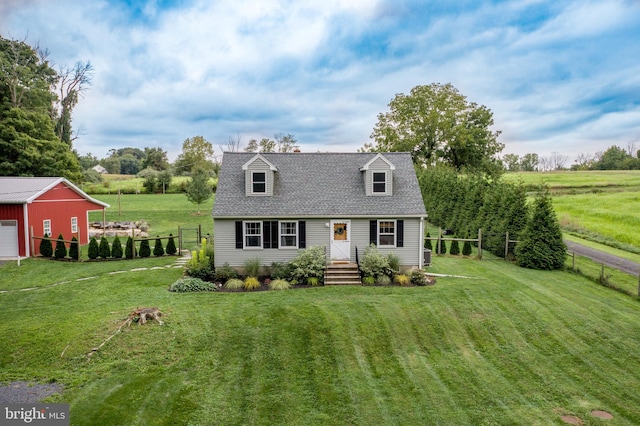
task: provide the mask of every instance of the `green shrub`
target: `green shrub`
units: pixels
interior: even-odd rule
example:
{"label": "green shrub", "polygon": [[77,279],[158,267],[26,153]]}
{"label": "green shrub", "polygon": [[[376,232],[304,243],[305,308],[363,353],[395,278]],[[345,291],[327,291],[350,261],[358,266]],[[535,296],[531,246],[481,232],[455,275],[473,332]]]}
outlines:
{"label": "green shrub", "polygon": [[56,241],[56,245],[55,249],[54,256],[57,259],[62,259],[66,257],[67,255],[67,251],[63,235],[59,233],[59,237]]}
{"label": "green shrub", "polygon": [[123,257],[123,251],[122,247],[121,242],[118,236],[116,235],[112,243],[112,247],[111,254],[113,258],[120,259]]}
{"label": "green shrub", "polygon": [[326,264],[325,251],[324,247],[318,246],[313,246],[300,252],[294,259],[290,261],[291,275],[291,282],[293,285],[293,281],[300,282],[307,282],[308,278],[315,277],[322,281]]}
{"label": "green shrub", "polygon": [[417,286],[423,286],[432,285],[435,283],[435,279],[427,275],[425,271],[421,270],[413,270],[410,275],[410,282]]}
{"label": "green shrub", "polygon": [[453,240],[450,247],[449,253],[452,255],[459,255],[460,253],[459,243],[458,240]]}
{"label": "green shrub", "polygon": [[439,255],[443,255],[447,253],[446,243],[444,239],[440,239],[439,241],[438,239],[439,244],[438,253]]}
{"label": "green shrub", "polygon": [[108,240],[103,236],[100,240],[98,252],[98,257],[104,258],[105,259],[111,257],[111,251],[109,245]]}
{"label": "green shrub", "polygon": [[377,277],[377,280],[376,280],[379,285],[388,285],[392,284],[392,279],[387,275],[381,275]]}
{"label": "green shrub", "polygon": [[367,286],[371,286],[375,285],[376,281],[375,277],[369,275],[364,277],[363,277],[362,281],[363,285]]}
{"label": "green shrub", "polygon": [[241,280],[237,278],[232,278],[228,280],[227,280],[224,285],[225,288],[231,290],[235,290],[242,289],[244,286],[244,282]]}
{"label": "green shrub", "polygon": [[429,232],[427,232],[424,243],[424,248],[426,249],[433,250],[432,243],[430,239],[429,240],[430,236]]}
{"label": "green shrub", "polygon": [[376,278],[381,275],[391,275],[393,272],[389,264],[389,258],[382,255],[373,243],[366,248],[361,260],[360,261],[360,268],[364,275]]}
{"label": "green shrub", "polygon": [[151,253],[150,245],[148,239],[144,237],[141,241],[140,245],[139,256],[143,258],[145,258],[150,257]]}
{"label": "green shrub", "polygon": [[285,262],[273,262],[271,266],[271,270],[270,277],[274,280],[283,279],[285,280],[290,278],[291,272],[291,268],[289,263]]}
{"label": "green shrub", "polygon": [[387,258],[390,267],[392,271],[396,272],[400,270],[400,258],[396,255],[393,253],[388,253]]}
{"label": "green shrub", "polygon": [[156,238],[153,252],[154,256],[158,257],[164,255],[164,249],[161,241],[160,238]]}
{"label": "green shrub", "polygon": [[463,245],[463,247],[462,252],[463,256],[470,256],[472,253],[471,241],[465,241]]}
{"label": "green shrub", "polygon": [[133,242],[132,236],[128,236],[125,248],[125,256],[127,259],[131,259],[135,257],[136,253],[135,250],[135,246]]}
{"label": "green shrub", "polygon": [[318,286],[319,284],[319,280],[318,278],[314,276],[315,277],[309,277],[306,282],[307,282],[308,285],[314,286]]}
{"label": "green shrub", "polygon": [[238,277],[237,271],[234,268],[230,267],[229,263],[225,261],[225,264],[215,270],[215,280],[223,283],[228,281],[229,279]]}
{"label": "green shrub", "polygon": [[202,238],[200,250],[192,251],[192,256],[186,265],[186,273],[187,275],[200,278],[204,280],[215,280],[215,272],[212,260],[213,255],[211,250],[211,257],[207,254],[210,253],[207,247],[207,240]]}
{"label": "green shrub", "polygon": [[210,291],[214,291],[218,288],[213,283],[204,281],[198,278],[192,277],[182,277],[175,282],[169,287],[169,291],[174,292],[189,292]]}
{"label": "green shrub", "polygon": [[98,243],[95,237],[91,237],[88,248],[88,258],[93,260],[97,258],[99,253],[99,248]]}
{"label": "green shrub", "polygon": [[269,286],[270,290],[285,290],[290,288],[291,284],[287,281],[283,279],[276,279],[269,282]]}
{"label": "green shrub", "polygon": [[246,259],[244,263],[245,267],[245,272],[247,276],[252,277],[258,277],[261,265],[260,259],[256,257],[257,258],[254,258]]}
{"label": "green shrub", "polygon": [[403,286],[408,286],[412,283],[411,282],[408,276],[404,274],[398,274],[394,276],[393,282],[398,285]]}
{"label": "green shrub", "polygon": [[166,249],[166,253],[169,255],[175,255],[177,252],[177,250],[174,239],[172,234],[169,234],[169,238],[170,237],[167,243]]}
{"label": "green shrub", "polygon": [[51,242],[52,241],[47,238],[51,238],[49,234],[45,234],[44,239],[40,240],[40,244],[39,249],[41,256],[46,257],[52,257],[53,255],[53,246]]}
{"label": "green shrub", "polygon": [[250,291],[258,289],[262,286],[256,277],[249,276],[251,277],[247,277],[244,281],[243,286],[245,290]]}
{"label": "green shrub", "polygon": [[77,237],[73,236],[71,242],[69,250],[69,257],[75,260],[79,259],[78,258],[79,252],[79,247]]}

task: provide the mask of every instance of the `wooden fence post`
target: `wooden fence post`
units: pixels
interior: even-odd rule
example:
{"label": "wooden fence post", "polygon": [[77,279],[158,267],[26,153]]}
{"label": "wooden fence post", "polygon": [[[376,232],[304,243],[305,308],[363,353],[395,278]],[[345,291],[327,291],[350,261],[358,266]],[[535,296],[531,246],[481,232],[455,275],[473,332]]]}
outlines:
{"label": "wooden fence post", "polygon": [[506,260],[508,256],[509,244],[509,233],[510,232],[506,231],[506,235],[505,250],[504,256],[505,260]]}
{"label": "wooden fence post", "polygon": [[478,257],[480,261],[482,258],[482,230],[480,227],[478,230]]}
{"label": "wooden fence post", "polygon": [[178,252],[181,256],[182,252],[182,237],[181,228],[182,227],[178,226],[178,235],[179,243]]}

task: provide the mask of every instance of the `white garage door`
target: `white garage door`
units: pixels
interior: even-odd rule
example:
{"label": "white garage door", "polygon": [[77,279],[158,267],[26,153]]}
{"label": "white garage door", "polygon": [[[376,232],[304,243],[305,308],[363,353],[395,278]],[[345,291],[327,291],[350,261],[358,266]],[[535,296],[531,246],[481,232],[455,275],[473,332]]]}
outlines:
{"label": "white garage door", "polygon": [[14,257],[14,258],[18,256],[18,232],[17,221],[0,221],[0,257]]}

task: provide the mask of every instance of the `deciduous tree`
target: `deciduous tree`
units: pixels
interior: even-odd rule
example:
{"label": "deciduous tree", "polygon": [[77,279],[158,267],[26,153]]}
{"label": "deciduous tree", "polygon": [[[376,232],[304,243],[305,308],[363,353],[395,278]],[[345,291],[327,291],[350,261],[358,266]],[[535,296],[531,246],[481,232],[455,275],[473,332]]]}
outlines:
{"label": "deciduous tree", "polygon": [[195,170],[212,171],[215,169],[213,161],[214,155],[213,145],[202,136],[195,136],[184,141],[182,147],[182,152],[175,161],[174,166],[177,175],[184,174],[189,174]]}
{"label": "deciduous tree", "polygon": [[192,203],[197,204],[198,214],[200,213],[200,205],[209,199],[212,195],[212,189],[208,182],[209,178],[208,174],[202,170],[195,170],[192,174],[191,180],[187,183],[186,192],[187,199]]}

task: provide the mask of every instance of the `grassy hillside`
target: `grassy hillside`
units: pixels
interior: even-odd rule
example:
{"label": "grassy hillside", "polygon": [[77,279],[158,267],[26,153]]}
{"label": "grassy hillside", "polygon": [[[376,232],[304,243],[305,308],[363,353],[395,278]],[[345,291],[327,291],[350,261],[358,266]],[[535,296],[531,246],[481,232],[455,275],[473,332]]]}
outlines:
{"label": "grassy hillside", "polygon": [[[628,425],[640,423],[640,370],[632,367],[640,363],[640,304],[635,300],[568,273],[523,270],[505,262],[479,261],[437,257],[432,271],[471,277],[467,278],[439,278],[436,286],[415,288],[369,287],[330,287],[254,293],[172,294],[165,290],[182,272],[172,268],[138,271],[139,266],[158,266],[173,259],[155,259],[102,263],[99,268],[33,259],[1,267],[2,287],[13,291],[0,294],[0,380],[59,381],[67,386],[64,394],[53,399],[71,403],[72,424],[269,424],[363,425],[412,424],[561,424],[561,415],[576,415],[587,424],[604,424],[589,415],[594,408],[611,412],[615,419],[607,424]],[[158,306],[165,314],[166,325],[131,326],[111,340],[89,360],[87,353],[115,332],[122,320],[137,306]],[[36,283],[42,289],[17,292]]]}

